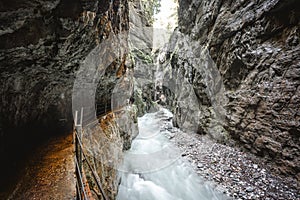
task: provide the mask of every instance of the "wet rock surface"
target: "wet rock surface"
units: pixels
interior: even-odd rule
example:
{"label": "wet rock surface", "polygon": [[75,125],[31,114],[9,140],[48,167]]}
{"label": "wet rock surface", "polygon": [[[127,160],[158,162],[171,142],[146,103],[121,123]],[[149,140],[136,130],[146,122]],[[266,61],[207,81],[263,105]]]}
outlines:
{"label": "wet rock surface", "polygon": [[[260,1],[223,1],[219,0],[209,1],[187,1],[181,0],[179,10],[179,21],[178,34],[175,33],[166,52],[169,52],[162,61],[169,63],[171,72],[183,74],[184,80],[190,83],[192,89],[188,93],[185,88],[176,93],[177,97],[183,96],[187,97],[193,92],[196,96],[197,101],[192,101],[188,98],[172,106],[175,112],[175,124],[183,128],[185,117],[192,115],[191,122],[197,118],[199,127],[195,127],[198,133],[208,134],[222,142],[226,141],[228,135],[232,138],[243,148],[257,155],[268,158],[275,165],[273,170],[299,180],[300,165],[299,160],[300,147],[299,142],[300,129],[299,102],[299,89],[300,81],[299,69],[300,65],[299,54],[300,50],[299,39],[299,28],[300,10],[299,1],[268,0]],[[209,64],[209,58],[206,63],[201,62],[199,51],[207,50],[213,62]],[[213,69],[209,66],[215,66],[218,72],[210,71],[205,69]],[[189,43],[185,44],[181,38],[188,38]],[[220,109],[213,104],[221,105],[225,110]],[[213,94],[222,94],[221,99]],[[215,93],[210,88],[216,87]],[[220,113],[221,118],[215,118]],[[203,73],[202,69],[209,75]]]}
{"label": "wet rock surface", "polygon": [[215,186],[217,190],[225,193],[234,199],[267,199],[271,200],[284,199],[291,199],[295,200],[300,198],[299,188],[300,188],[299,182],[289,177],[279,176],[274,173],[274,168],[265,161],[248,152],[242,152],[239,148],[226,146],[215,142],[209,137],[193,133],[186,132],[176,128],[173,128],[169,121],[163,125],[162,131],[167,130],[170,132],[166,135],[182,152],[181,156],[190,162],[195,171],[207,181],[211,181],[211,184]]}

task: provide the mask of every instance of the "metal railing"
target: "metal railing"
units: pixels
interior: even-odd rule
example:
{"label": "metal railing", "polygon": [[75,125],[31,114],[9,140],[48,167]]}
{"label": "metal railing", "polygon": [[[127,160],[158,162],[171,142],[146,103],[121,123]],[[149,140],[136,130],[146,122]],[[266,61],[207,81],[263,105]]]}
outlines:
{"label": "metal railing", "polygon": [[97,174],[90,163],[84,151],[84,148],[82,142],[83,131],[82,124],[83,113],[83,109],[82,107],[80,115],[81,114],[80,122],[78,125],[78,111],[75,112],[75,126],[74,135],[75,153],[75,157],[74,162],[75,160],[76,176],[76,183],[77,199],[80,200],[88,200],[92,199],[91,196],[88,191],[89,191],[89,186],[87,180],[85,180],[85,175],[84,171],[83,164],[86,163],[87,169],[85,170],[89,170],[96,185],[101,194],[101,198],[105,200],[109,200],[102,186]]}

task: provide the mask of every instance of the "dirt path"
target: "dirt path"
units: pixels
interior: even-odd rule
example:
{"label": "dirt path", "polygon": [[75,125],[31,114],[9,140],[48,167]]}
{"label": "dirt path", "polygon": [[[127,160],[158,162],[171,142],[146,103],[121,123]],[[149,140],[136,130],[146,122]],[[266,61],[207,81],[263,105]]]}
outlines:
{"label": "dirt path", "polygon": [[33,199],[40,200],[63,200],[74,199],[76,189],[74,172],[75,170],[73,153],[72,134],[65,136],[60,136],[52,139],[37,149],[36,154],[31,157],[24,171],[24,173],[15,186],[13,192],[9,195],[7,199],[14,200],[23,199],[29,200]]}

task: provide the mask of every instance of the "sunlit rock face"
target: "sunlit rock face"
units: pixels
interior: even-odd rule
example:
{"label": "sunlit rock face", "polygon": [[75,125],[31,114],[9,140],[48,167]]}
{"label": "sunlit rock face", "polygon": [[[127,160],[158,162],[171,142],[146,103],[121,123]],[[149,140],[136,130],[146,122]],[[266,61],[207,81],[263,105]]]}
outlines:
{"label": "sunlit rock face", "polygon": [[[206,48],[214,63],[210,66],[215,65],[222,80],[223,89],[222,94],[223,100],[218,102],[225,108],[224,115],[221,121],[222,129],[217,128],[215,132],[224,131],[241,144],[241,146],[256,154],[269,158],[276,166],[276,170],[283,173],[296,175],[300,179],[300,162],[299,158],[300,146],[299,138],[300,134],[300,117],[299,113],[300,101],[300,92],[299,88],[300,82],[300,56],[299,33],[300,5],[298,0],[285,1],[281,0],[248,1],[212,0],[214,1],[179,0],[179,37],[174,35],[168,50],[173,71],[182,68],[181,72],[190,79],[194,92],[198,99],[197,106],[190,104],[201,112],[198,131],[203,133],[214,132],[208,129],[215,114],[213,103],[219,101],[208,94],[207,83],[203,77],[203,73],[196,73],[192,71],[200,72],[198,67],[203,64],[195,58]],[[180,46],[178,53],[172,42],[177,42],[180,38],[187,37],[191,48],[190,52],[194,55],[190,57],[186,55],[188,47]],[[182,108],[188,107],[188,102],[182,105],[178,104],[175,118],[180,118]],[[220,81],[212,79],[216,85]]]}

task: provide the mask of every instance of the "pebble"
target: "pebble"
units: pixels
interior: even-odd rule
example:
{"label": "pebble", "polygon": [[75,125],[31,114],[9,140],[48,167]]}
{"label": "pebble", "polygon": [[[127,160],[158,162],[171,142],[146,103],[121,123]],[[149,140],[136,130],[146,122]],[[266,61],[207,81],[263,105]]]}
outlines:
{"label": "pebble", "polygon": [[203,168],[204,165],[200,163],[196,166],[199,168]]}
{"label": "pebble", "polygon": [[253,192],[254,190],[254,188],[252,187],[247,187],[246,190],[246,192]]}
{"label": "pebble", "polygon": [[300,192],[299,183],[295,180],[274,175],[271,169],[267,168],[263,159],[256,157],[249,153],[242,152],[236,147],[231,147],[214,142],[208,137],[201,135],[193,134],[184,132],[179,129],[169,128],[168,132],[173,133],[170,141],[181,148],[183,159],[190,163],[198,175],[202,176],[206,180],[214,183],[216,189],[232,198],[241,200],[252,199],[277,200],[281,199],[298,200],[300,199]]}

